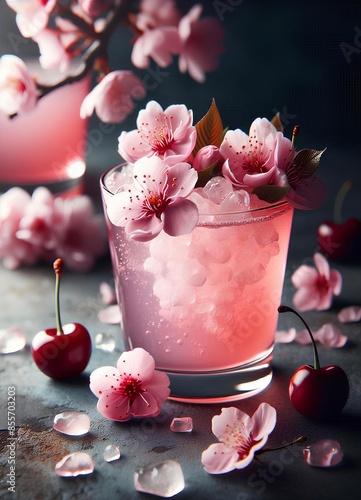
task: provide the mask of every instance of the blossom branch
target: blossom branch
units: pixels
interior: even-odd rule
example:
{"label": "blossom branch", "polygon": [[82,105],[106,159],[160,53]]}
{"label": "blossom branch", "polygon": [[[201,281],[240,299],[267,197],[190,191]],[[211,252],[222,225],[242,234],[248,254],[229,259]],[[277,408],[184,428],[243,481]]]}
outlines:
{"label": "blossom branch", "polygon": [[[103,30],[99,33],[95,33],[92,29],[92,36],[97,36],[99,39],[94,40],[85,52],[81,63],[76,71],[60,80],[54,84],[48,85],[38,82],[37,86],[40,93],[39,99],[52,91],[65,85],[79,81],[86,76],[92,67],[96,58],[103,53],[106,53],[107,46],[110,38],[120,21],[123,21],[127,18],[132,0],[115,0],[115,4],[114,9],[108,14]],[[81,20],[74,13],[70,20],[73,22],[75,17],[77,18],[77,22]],[[67,9],[66,17],[70,15],[70,13]]]}

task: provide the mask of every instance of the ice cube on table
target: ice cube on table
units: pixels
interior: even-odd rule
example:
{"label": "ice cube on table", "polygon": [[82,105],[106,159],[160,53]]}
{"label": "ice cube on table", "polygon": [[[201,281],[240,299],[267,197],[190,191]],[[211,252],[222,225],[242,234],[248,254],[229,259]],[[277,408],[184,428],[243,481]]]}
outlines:
{"label": "ice cube on table", "polygon": [[171,497],[181,492],[185,486],[184,478],[181,466],[176,460],[165,460],[164,461],[136,469],[134,476],[134,485],[137,491],[144,492],[166,498]]}
{"label": "ice cube on table", "polygon": [[89,454],[84,452],[75,452],[65,456],[55,466],[55,471],[59,476],[66,477],[75,477],[79,475],[84,475],[92,473],[94,469],[94,464],[93,460]]}
{"label": "ice cube on table", "polygon": [[303,451],[304,458],[307,463],[312,466],[321,467],[331,467],[336,465],[340,463],[343,458],[343,453],[341,449],[340,445],[337,441],[333,440],[326,439],[314,443],[304,448]]}

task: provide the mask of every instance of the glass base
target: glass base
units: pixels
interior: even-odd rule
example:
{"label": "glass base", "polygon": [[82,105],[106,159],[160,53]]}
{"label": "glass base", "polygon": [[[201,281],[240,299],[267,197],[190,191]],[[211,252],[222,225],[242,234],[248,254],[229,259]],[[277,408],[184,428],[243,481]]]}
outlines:
{"label": "glass base", "polygon": [[176,401],[198,404],[207,404],[229,402],[248,398],[262,392],[270,383],[272,379],[272,370],[271,363],[273,355],[273,350],[267,356],[255,362],[228,370],[205,372],[173,372],[165,370],[170,379],[170,384],[171,392],[169,399]]}

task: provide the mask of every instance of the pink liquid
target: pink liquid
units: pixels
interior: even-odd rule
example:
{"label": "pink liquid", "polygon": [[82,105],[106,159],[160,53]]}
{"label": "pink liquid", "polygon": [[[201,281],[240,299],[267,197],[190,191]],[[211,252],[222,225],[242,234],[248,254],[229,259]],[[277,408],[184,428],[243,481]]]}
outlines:
{"label": "pink liquid", "polygon": [[85,160],[87,121],[81,119],[79,113],[81,104],[89,89],[89,79],[60,88],[41,99],[34,110],[28,114],[10,119],[4,114],[0,112],[0,187],[10,187],[14,185],[49,185],[50,189],[54,186],[56,192],[58,184],[60,191],[77,186],[85,171]]}
{"label": "pink liquid", "polygon": [[190,235],[171,237],[163,233],[148,243],[129,241],[125,236],[123,230],[108,223],[110,244],[119,301],[122,306],[125,338],[129,348],[142,347],[151,353],[156,361],[156,366],[167,371],[178,371],[195,372],[225,370],[246,365],[267,357],[272,353],[278,316],[277,308],[280,303],[293,213],[292,207],[287,203],[281,203],[265,210],[258,210],[239,215],[222,215],[201,217],[199,226]]}

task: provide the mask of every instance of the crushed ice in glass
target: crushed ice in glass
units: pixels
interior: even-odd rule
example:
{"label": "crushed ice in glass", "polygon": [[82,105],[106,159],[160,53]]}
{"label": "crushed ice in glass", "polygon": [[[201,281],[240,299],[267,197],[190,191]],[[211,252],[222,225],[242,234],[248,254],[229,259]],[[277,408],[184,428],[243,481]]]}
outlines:
{"label": "crushed ice in glass", "polygon": [[85,434],[89,432],[90,426],[90,420],[89,416],[83,413],[77,412],[62,412],[64,413],[57,414],[54,418],[53,428],[58,431],[64,434],[72,436],[80,436]]}
{"label": "crushed ice in glass", "polygon": [[182,433],[187,432],[191,432],[193,429],[193,422],[191,417],[175,417],[177,418],[173,418],[173,419],[170,426],[170,430],[174,432],[178,432]]}
{"label": "crushed ice in glass", "polygon": [[66,477],[75,477],[79,475],[84,475],[92,473],[94,470],[94,463],[91,457],[88,453],[82,452],[74,452],[62,458],[55,466],[55,471],[59,476]]}
{"label": "crushed ice in glass", "polygon": [[117,460],[120,458],[120,452],[119,447],[113,444],[109,444],[111,445],[106,446],[105,451],[104,449],[103,457],[105,461],[110,462]]}
{"label": "crushed ice in glass", "polygon": [[184,478],[181,466],[176,460],[166,460],[161,462],[149,465],[148,466],[136,469],[134,476],[134,485],[137,491],[143,492],[160,496],[160,497],[169,498],[181,492],[185,486]]}
{"label": "crushed ice in glass", "polygon": [[233,192],[233,187],[231,182],[228,178],[217,176],[211,179],[207,183],[203,188],[204,192],[208,198],[215,204],[220,205],[227,196],[228,195]]}
{"label": "crushed ice in glass", "polygon": [[309,465],[317,467],[331,467],[336,465],[340,463],[343,458],[343,453],[341,449],[340,445],[337,441],[333,440],[322,440],[305,447],[303,450],[304,459]]}
{"label": "crushed ice in glass", "polygon": [[108,352],[113,352],[115,348],[115,340],[113,336],[109,334],[103,333],[98,333],[95,338],[95,347],[100,350],[102,350]]}
{"label": "crushed ice in glass", "polygon": [[229,212],[249,210],[250,206],[250,196],[248,192],[244,190],[237,191],[229,192],[220,205],[220,210],[223,212]]}
{"label": "crushed ice in glass", "polygon": [[24,332],[20,329],[16,327],[12,327],[4,329],[0,329],[0,354],[7,354],[16,352],[24,348],[26,344],[26,337]]}

